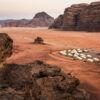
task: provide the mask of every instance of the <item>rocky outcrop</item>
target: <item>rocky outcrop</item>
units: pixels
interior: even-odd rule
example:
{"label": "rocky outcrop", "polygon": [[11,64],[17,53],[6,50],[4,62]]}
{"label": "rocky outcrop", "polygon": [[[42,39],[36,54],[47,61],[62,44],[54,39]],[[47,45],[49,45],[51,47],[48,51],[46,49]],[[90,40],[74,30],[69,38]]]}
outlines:
{"label": "rocky outcrop", "polygon": [[0,86],[0,100],[24,100],[23,94],[20,92],[15,91],[14,89],[3,86]]}
{"label": "rocky outcrop", "polygon": [[38,37],[34,40],[34,44],[44,44],[44,40],[40,37]]}
{"label": "rocky outcrop", "polygon": [[63,15],[61,15],[56,19],[55,19],[53,24],[48,28],[51,28],[60,29],[62,24],[63,24]]}
{"label": "rocky outcrop", "polygon": [[4,62],[6,58],[10,57],[12,53],[13,44],[13,40],[5,33],[0,33],[0,63]]}
{"label": "rocky outcrop", "polygon": [[54,19],[54,18],[49,15],[48,14],[44,12],[39,12],[41,13],[37,13],[33,19],[28,23],[27,22],[27,26],[34,27],[47,27],[51,25],[53,23]]}
{"label": "rocky outcrop", "polygon": [[[83,90],[77,88],[77,87],[80,83],[78,79],[73,76],[70,75],[72,74],[66,74],[62,72],[60,68],[46,64],[41,61],[35,61],[35,62],[28,64],[19,65],[15,64],[5,64],[0,70],[0,85],[4,87],[5,87],[4,89],[0,90],[0,91],[4,91],[5,88],[7,89],[8,93],[8,88],[10,88],[15,91],[16,98],[19,96],[21,98],[25,100],[77,100],[86,100],[88,97],[87,93]],[[2,95],[0,95],[0,98],[2,98]],[[11,100],[15,100],[15,99],[11,99]],[[4,95],[5,97],[6,98],[6,95]],[[7,100],[9,100],[8,99],[4,99]],[[21,91],[21,95],[20,93]],[[19,98],[18,100],[20,100]]]}
{"label": "rocky outcrop", "polygon": [[54,18],[49,15],[48,14],[44,12],[40,12],[39,14],[38,12],[32,20],[21,19],[23,20],[17,20],[9,22],[3,24],[2,27],[48,27],[49,26],[53,23],[54,19]]}
{"label": "rocky outcrop", "polygon": [[100,16],[99,18],[100,14],[100,2],[94,2],[90,4],[77,4],[73,5],[70,7],[66,9],[65,10],[64,14],[60,17],[58,17],[50,27],[51,28],[56,28],[64,30],[73,31],[77,30],[78,31],[100,31]]}

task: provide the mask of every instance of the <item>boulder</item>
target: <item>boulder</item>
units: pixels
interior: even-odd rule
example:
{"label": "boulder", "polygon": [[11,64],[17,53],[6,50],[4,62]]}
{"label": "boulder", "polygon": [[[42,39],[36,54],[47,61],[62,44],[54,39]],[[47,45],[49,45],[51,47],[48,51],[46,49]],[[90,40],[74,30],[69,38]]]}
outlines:
{"label": "boulder", "polygon": [[[40,61],[36,61],[32,63],[19,65],[15,64],[7,64],[3,65],[3,66],[0,70],[0,83],[1,87],[3,84],[3,88],[2,91],[4,91],[5,87],[8,87],[15,90],[17,94],[19,94],[19,91],[23,94],[19,97],[23,100],[23,96],[24,96],[24,100],[86,100],[88,96],[86,92],[85,91],[78,88],[77,88],[80,83],[80,81],[76,78],[70,74],[66,74],[63,72],[62,72],[60,68],[56,66],[52,66],[44,63],[45,62]],[[15,97],[20,96],[18,95]],[[8,100],[10,99],[5,99]],[[7,89],[6,91],[8,91]]]}
{"label": "boulder", "polygon": [[0,33],[0,63],[4,62],[6,59],[7,58],[11,56],[12,52],[13,44],[13,40],[5,33]]}
{"label": "boulder", "polygon": [[34,44],[44,44],[44,40],[40,37],[38,37],[34,40]]}

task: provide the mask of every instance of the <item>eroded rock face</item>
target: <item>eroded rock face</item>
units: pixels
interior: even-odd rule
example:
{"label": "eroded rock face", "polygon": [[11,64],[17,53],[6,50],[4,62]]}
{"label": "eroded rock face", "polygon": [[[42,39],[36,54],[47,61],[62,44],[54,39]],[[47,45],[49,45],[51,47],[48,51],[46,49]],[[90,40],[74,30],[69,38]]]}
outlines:
{"label": "eroded rock face", "polygon": [[55,19],[53,24],[49,27],[50,29],[55,28],[56,29],[60,29],[63,23],[63,15],[61,15],[56,19]]}
{"label": "eroded rock face", "polygon": [[0,33],[0,63],[4,62],[6,58],[10,57],[12,53],[13,44],[13,40],[5,33]]}
{"label": "eroded rock face", "polygon": [[89,6],[84,9],[83,10],[80,14],[80,19],[78,23],[77,30],[81,31],[85,30],[83,31],[93,31],[94,32],[95,31],[100,32],[100,2],[94,2],[89,5]]}
{"label": "eroded rock face", "polygon": [[75,4],[77,5],[73,5],[65,10],[64,15],[62,27],[63,30],[76,30],[77,25],[80,18],[79,17],[80,12],[83,12],[81,11],[89,5],[85,4]]}
{"label": "eroded rock face", "polygon": [[77,4],[73,5],[70,7],[65,9],[64,15],[62,17],[58,17],[50,27],[51,28],[56,28],[64,30],[73,31],[77,30],[78,31],[100,31],[100,2],[94,2],[90,4]]}
{"label": "eroded rock face", "polygon": [[[22,99],[23,100],[23,96],[24,96],[24,100],[86,100],[87,96],[87,93],[84,91],[77,88],[77,87],[79,84],[80,83],[78,79],[73,76],[70,75],[72,74],[66,74],[61,71],[61,69],[56,66],[52,66],[44,63],[45,62],[39,61],[35,61],[35,62],[27,64],[20,65],[14,64],[5,64],[0,70],[0,85],[4,87],[6,87],[5,86],[14,90],[17,95],[16,97],[17,98],[17,96],[20,96]],[[5,88],[3,88],[0,91],[4,91]],[[19,95],[19,90],[22,93]],[[16,99],[17,100],[21,100],[21,99]],[[8,100],[10,99],[6,99],[4,100]],[[11,99],[11,100],[15,100],[15,99]]]}

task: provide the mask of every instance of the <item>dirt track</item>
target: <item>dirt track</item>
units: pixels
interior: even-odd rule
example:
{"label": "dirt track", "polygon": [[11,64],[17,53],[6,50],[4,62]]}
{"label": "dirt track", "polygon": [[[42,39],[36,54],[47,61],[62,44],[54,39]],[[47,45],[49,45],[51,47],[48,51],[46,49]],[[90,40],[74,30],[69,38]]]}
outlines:
{"label": "dirt track", "polygon": [[[91,100],[100,100],[100,64],[93,64],[74,60],[68,57],[66,57],[59,55],[57,51],[72,48],[86,48],[93,49],[99,51],[100,51],[100,33],[96,33],[80,32],[69,32],[52,30],[44,29],[22,28],[2,28],[1,30],[0,28],[0,32],[4,32],[9,34],[14,41],[14,46],[13,53],[12,57],[7,60],[10,63],[23,63],[32,62],[37,59],[43,60],[44,61],[49,64],[57,65],[62,68],[63,71],[67,73],[71,72],[72,74],[79,78],[81,82],[80,86],[93,94]],[[47,45],[33,45],[32,43],[37,36],[38,36],[42,37]]]}

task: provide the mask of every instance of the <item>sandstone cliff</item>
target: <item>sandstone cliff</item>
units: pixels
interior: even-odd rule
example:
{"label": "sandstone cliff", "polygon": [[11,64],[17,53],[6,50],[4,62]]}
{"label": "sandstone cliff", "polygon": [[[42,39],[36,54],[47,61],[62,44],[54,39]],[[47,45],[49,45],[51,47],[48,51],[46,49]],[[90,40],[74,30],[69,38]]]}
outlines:
{"label": "sandstone cliff", "polygon": [[51,24],[50,28],[56,28],[64,30],[73,31],[77,30],[78,31],[100,31],[100,2],[94,2],[90,4],[77,4],[73,5],[70,7],[66,8],[64,14],[56,19],[52,25]]}
{"label": "sandstone cliff", "polygon": [[100,32],[100,2],[94,2],[89,5],[89,6],[84,9],[83,10],[80,14],[80,19],[77,26],[77,30],[83,31],[81,30],[90,31],[96,31]]}
{"label": "sandstone cliff", "polygon": [[63,15],[61,15],[56,19],[55,19],[53,24],[48,28],[51,28],[60,29],[62,24],[63,24]]}

